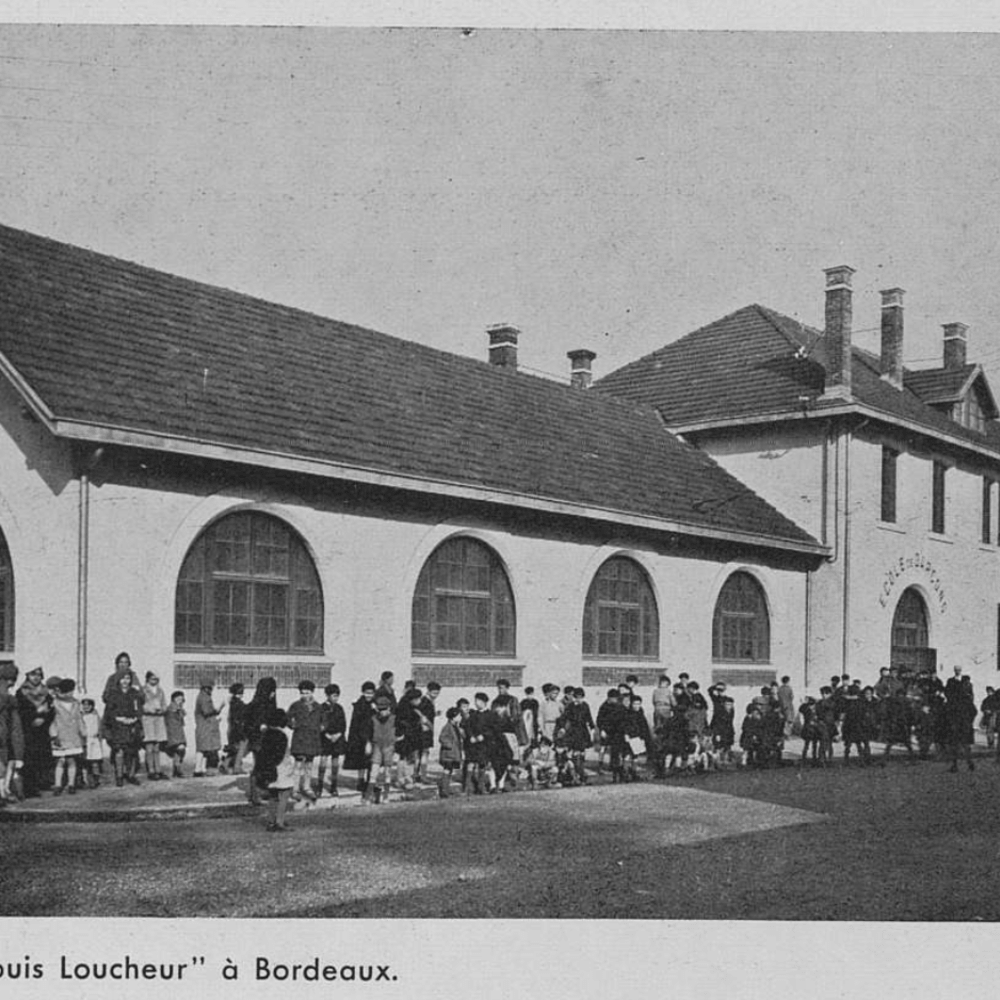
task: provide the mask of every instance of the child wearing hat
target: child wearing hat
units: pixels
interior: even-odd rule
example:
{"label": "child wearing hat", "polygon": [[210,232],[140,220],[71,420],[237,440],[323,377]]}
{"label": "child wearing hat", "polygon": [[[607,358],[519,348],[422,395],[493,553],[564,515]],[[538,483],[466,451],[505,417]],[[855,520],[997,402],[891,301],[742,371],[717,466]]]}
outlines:
{"label": "child wearing hat", "polygon": [[358,775],[356,787],[358,792],[364,794],[369,786],[369,776],[371,760],[372,734],[372,726],[375,710],[376,685],[371,681],[366,681],[362,686],[361,694],[353,704],[343,764],[344,769],[357,771]]}
{"label": "child wearing hat", "polygon": [[370,779],[365,792],[365,801],[378,804],[383,801],[388,791],[389,783],[389,774],[395,758],[397,737],[395,713],[390,700],[386,695],[379,695],[375,700],[375,712],[372,722],[370,745]]}
{"label": "child wearing hat", "polygon": [[183,691],[175,690],[172,694],[164,716],[166,731],[166,740],[164,749],[172,764],[172,778],[183,778],[182,766],[186,752],[186,743],[185,722],[186,718],[185,697]]}
{"label": "child wearing hat", "polygon": [[62,679],[58,683],[53,701],[54,713],[49,732],[55,765],[53,794],[59,796],[62,792],[64,779],[69,794],[76,794],[77,759],[83,754],[86,737],[80,705],[74,695],[75,681],[71,679]]}
{"label": "child wearing hat", "polygon": [[23,765],[24,755],[24,742],[22,724],[15,697],[11,693],[11,689],[16,681],[18,673],[17,667],[11,662],[0,663],[0,806],[14,797],[12,783],[16,786],[18,775]]}
{"label": "child wearing hat", "polygon": [[313,761],[323,753],[322,738],[323,715],[321,707],[315,700],[315,682],[304,678],[297,686],[301,696],[287,710],[287,725],[292,731],[291,752],[296,764],[296,780],[293,795],[304,797],[310,802],[315,802],[317,797],[311,786]]}
{"label": "child wearing hat", "polygon": [[461,710],[457,706],[447,709],[446,720],[439,737],[440,752],[439,761],[444,772],[439,780],[439,794],[442,798],[451,796],[451,787],[452,777],[455,772],[461,770],[463,762],[463,735],[461,727]]}
{"label": "child wearing hat", "polygon": [[339,797],[338,780],[341,759],[346,749],[347,722],[344,708],[339,703],[341,689],[336,683],[329,683],[324,690],[326,700],[321,707],[322,752],[319,760],[316,793],[319,797],[323,794],[327,771],[330,775],[329,784],[330,795]]}

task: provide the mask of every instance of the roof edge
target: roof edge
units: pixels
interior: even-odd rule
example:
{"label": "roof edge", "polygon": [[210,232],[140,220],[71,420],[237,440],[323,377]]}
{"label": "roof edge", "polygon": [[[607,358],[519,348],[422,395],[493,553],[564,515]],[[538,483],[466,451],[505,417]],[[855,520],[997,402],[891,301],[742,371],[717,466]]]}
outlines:
{"label": "roof edge", "polygon": [[949,445],[1000,461],[1000,451],[985,444],[981,445],[963,438],[954,436],[867,404],[855,403],[845,403],[817,409],[774,411],[770,413],[666,425],[676,435],[694,434],[703,431],[740,426],[758,425],[782,421],[808,421],[855,414],[903,428],[924,437],[931,437],[946,441]]}
{"label": "roof edge", "polygon": [[295,472],[423,493],[432,493],[620,524],[660,532],[700,537],[817,556],[829,556],[830,548],[815,541],[797,541],[772,535],[712,527],[546,497],[374,469],[300,457],[295,455],[250,448],[240,448],[220,443],[178,436],[157,434],[129,428],[91,424],[68,420],[56,420],[50,428],[57,437],[101,444],[114,444]]}

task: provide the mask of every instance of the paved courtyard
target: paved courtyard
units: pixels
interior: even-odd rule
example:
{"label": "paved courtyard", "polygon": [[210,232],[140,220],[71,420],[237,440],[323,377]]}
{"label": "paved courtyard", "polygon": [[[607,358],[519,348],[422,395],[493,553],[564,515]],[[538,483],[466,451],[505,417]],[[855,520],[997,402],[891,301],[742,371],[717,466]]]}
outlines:
{"label": "paved courtyard", "polygon": [[[1000,918],[1000,883],[995,832],[1000,822],[1000,767],[981,755],[976,771],[953,774],[940,762],[891,761],[888,767],[748,770],[638,784],[393,803],[381,807],[352,808],[350,796],[332,807],[294,811],[289,834],[267,834],[262,814],[242,807],[238,782],[225,778],[98,793],[103,801],[116,795],[117,818],[161,795],[160,811],[144,821],[98,821],[81,814],[76,822],[4,822],[0,828],[8,860],[0,872],[0,909],[4,915],[435,917],[633,918],[871,920],[995,920]],[[71,801],[75,811],[95,808],[83,793]],[[54,800],[44,799],[31,808],[50,810]]]}

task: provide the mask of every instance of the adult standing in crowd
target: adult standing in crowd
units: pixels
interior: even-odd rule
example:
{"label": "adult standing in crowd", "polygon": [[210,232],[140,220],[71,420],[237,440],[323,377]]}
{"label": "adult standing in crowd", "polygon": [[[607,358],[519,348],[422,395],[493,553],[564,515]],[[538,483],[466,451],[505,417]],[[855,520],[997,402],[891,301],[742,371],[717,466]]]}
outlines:
{"label": "adult standing in crowd", "polygon": [[116,656],[114,673],[108,677],[105,684],[102,698],[104,703],[107,704],[109,696],[120,689],[119,683],[121,675],[126,674],[130,677],[130,685],[138,691],[141,687],[138,676],[132,668],[130,655],[123,651]]}
{"label": "adult standing in crowd", "polygon": [[784,735],[786,739],[791,737],[796,711],[794,691],[791,685],[789,676],[782,676],[780,685],[777,690],[777,697],[780,709],[784,717]]}
{"label": "adult standing in crowd", "polygon": [[11,662],[0,663],[0,807],[14,795],[10,784],[19,781],[24,759],[24,740],[22,724],[16,697],[10,692],[18,677],[17,667]]}
{"label": "adult standing in crowd", "polygon": [[959,756],[965,760],[970,771],[974,769],[971,753],[971,746],[974,741],[974,721],[977,714],[971,679],[962,675],[961,667],[956,666],[945,688],[945,701],[944,712],[949,755],[952,761],[950,772],[957,772]]}
{"label": "adult standing in crowd", "polygon": [[225,706],[225,698],[216,703],[213,697],[214,676],[207,674],[200,679],[200,689],[195,702],[194,716],[195,722],[195,748],[196,752],[194,777],[205,777],[208,769],[215,770],[219,764],[219,756],[222,746],[220,723],[220,716]]}
{"label": "adult standing in crowd", "polygon": [[53,698],[49,687],[45,684],[43,667],[36,667],[27,673],[21,686],[17,692],[17,702],[24,738],[24,763],[22,771],[23,793],[25,797],[38,797],[43,789],[51,787],[53,763],[49,732],[49,728],[54,716]]}

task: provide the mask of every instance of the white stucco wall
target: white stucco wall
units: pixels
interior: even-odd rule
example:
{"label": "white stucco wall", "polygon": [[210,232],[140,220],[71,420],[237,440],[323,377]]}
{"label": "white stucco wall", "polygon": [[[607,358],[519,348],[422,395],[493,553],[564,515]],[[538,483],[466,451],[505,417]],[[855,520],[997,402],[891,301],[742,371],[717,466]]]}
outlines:
{"label": "white stucco wall", "polygon": [[[423,515],[396,517],[372,502],[305,499],[293,492],[254,488],[250,483],[219,488],[207,479],[183,484],[132,471],[121,476],[104,464],[96,469],[90,487],[87,658],[83,687],[98,695],[119,651],[129,650],[136,670],[156,669],[169,691],[176,662],[305,662],[308,656],[174,654],[173,638],[175,586],[184,555],[206,525],[223,514],[247,508],[279,516],[299,532],[314,557],[323,587],[325,616],[323,661],[343,690],[343,701],[353,701],[362,682],[392,668],[400,685],[420,660],[411,656],[410,607],[419,570],[437,544],[457,533],[472,535],[492,547],[507,567],[517,606],[517,655],[509,662],[524,666],[524,684],[580,684],[584,662],[581,650],[584,601],[593,576],[606,557],[628,554],[648,571],[657,600],[660,620],[660,658],[634,665],[666,669],[672,676],[684,669],[705,688],[712,680],[712,618],[716,596],[730,572],[745,568],[764,586],[771,617],[771,669],[801,687],[805,647],[805,574],[801,570],[711,557],[707,546],[702,557],[679,556],[629,537],[598,539],[570,521],[546,536],[527,527],[507,529],[489,521],[441,518],[430,499]],[[76,677],[77,542],[79,482],[70,478],[66,449],[35,424],[22,425],[18,406],[0,411],[0,526],[10,543],[16,587],[16,660],[20,666],[41,663],[51,673]],[[451,688],[443,694],[443,706],[472,690]],[[593,687],[587,694],[595,708],[604,695]],[[282,691],[283,704],[295,694]],[[604,661],[618,668],[629,662]]]}
{"label": "white stucco wall", "polygon": [[[972,676],[977,694],[999,681],[997,660],[1000,551],[997,546],[1000,486],[993,489],[991,508],[991,544],[982,543],[982,485],[984,473],[1000,480],[1000,468],[974,458],[965,460],[868,423],[853,437],[838,429],[825,445],[822,431],[788,423],[763,429],[741,428],[699,437],[699,444],[733,474],[831,548],[831,557],[812,574],[810,585],[808,689],[814,692],[834,674],[849,673],[872,683],[889,660],[893,614],[900,595],[910,585],[918,589],[927,604],[930,646],[938,651],[939,672],[946,674],[957,663]],[[881,523],[881,465],[883,444],[897,450],[897,517],[893,524]],[[931,532],[932,465],[935,458],[947,462],[945,534]]]}

